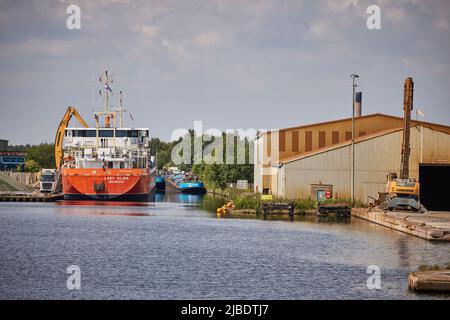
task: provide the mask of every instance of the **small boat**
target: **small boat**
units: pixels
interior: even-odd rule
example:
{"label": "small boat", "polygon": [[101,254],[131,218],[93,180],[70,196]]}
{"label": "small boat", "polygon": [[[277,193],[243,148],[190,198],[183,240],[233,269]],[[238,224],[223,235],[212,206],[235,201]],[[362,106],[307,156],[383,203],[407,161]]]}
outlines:
{"label": "small boat", "polygon": [[206,193],[206,189],[204,186],[203,182],[183,182],[178,184],[178,188],[181,193],[192,194],[202,194]]}
{"label": "small boat", "polygon": [[164,176],[157,176],[156,178],[155,187],[155,191],[158,192],[165,192],[166,187],[166,183],[165,178]]}
{"label": "small boat", "polygon": [[177,192],[188,194],[203,194],[207,191],[205,187],[203,182],[202,182],[196,177],[192,173],[185,174],[184,172],[180,172],[182,173],[170,174],[166,176],[167,187]]}

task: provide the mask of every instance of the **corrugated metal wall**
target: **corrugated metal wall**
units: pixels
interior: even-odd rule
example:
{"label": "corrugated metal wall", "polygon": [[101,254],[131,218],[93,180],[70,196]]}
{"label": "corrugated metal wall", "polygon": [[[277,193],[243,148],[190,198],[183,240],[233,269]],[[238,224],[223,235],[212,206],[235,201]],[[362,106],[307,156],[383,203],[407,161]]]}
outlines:
{"label": "corrugated metal wall", "polygon": [[[351,146],[346,146],[285,164],[278,176],[284,179],[275,179],[277,183],[277,195],[282,195],[288,198],[303,198],[311,195],[311,184],[332,184],[336,196],[341,198],[350,197],[350,182]],[[384,192],[386,188],[386,175],[390,170],[399,173],[402,131],[392,133],[355,144],[355,197],[360,200],[366,202],[369,195],[378,198],[378,192]],[[420,129],[423,129],[423,162],[444,161],[450,162],[450,135],[423,127],[413,127],[411,133],[410,177],[417,178],[420,159]]]}

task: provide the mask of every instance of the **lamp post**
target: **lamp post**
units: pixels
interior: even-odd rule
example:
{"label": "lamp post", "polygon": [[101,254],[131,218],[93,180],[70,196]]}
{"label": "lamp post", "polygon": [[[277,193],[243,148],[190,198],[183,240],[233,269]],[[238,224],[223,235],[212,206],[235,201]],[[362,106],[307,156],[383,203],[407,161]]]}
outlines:
{"label": "lamp post", "polygon": [[352,155],[351,166],[351,206],[353,207],[355,200],[355,153],[354,149],[355,131],[355,93],[357,85],[356,80],[360,76],[356,74],[351,74],[352,82],[352,136],[351,151]]}
{"label": "lamp post", "polygon": [[[423,163],[423,127],[419,125],[418,127],[420,131],[420,163]],[[419,115],[425,118],[425,114],[419,109],[416,106],[416,124],[418,124],[418,117]]]}

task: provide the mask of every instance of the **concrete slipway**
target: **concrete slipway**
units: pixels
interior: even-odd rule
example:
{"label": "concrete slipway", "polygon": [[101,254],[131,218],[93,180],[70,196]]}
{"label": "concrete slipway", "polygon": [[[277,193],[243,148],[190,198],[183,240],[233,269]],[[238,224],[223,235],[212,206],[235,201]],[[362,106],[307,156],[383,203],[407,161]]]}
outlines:
{"label": "concrete slipway", "polygon": [[406,233],[423,239],[435,241],[450,241],[450,212],[446,211],[429,211],[425,213],[397,212],[385,212],[375,208],[352,208],[352,216],[356,217],[382,225],[398,231]]}

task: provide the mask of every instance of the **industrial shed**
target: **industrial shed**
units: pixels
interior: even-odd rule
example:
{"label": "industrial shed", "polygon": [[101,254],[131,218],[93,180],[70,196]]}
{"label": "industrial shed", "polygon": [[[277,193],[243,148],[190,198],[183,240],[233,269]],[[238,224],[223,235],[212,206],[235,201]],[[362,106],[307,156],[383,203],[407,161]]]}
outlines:
{"label": "industrial shed", "polygon": [[[351,139],[336,140],[336,127],[344,132],[349,130],[349,118],[332,122],[284,129],[259,136],[255,148],[255,190],[286,198],[322,198],[327,191],[337,198],[350,198],[351,162]],[[386,191],[387,176],[389,172],[398,172],[400,167],[402,138],[402,118],[378,114],[357,119],[357,128],[367,131],[355,138],[355,198],[366,203],[369,197],[378,198],[378,193]],[[423,173],[431,168],[444,175],[448,173],[450,162],[450,127],[442,125],[416,121],[412,121],[411,133],[410,177],[424,180],[426,184],[421,186],[421,192],[429,195],[436,194],[437,183],[426,182]],[[303,134],[305,143],[310,151],[292,152],[292,142],[286,143],[286,136],[297,136],[292,134],[291,130],[304,130],[311,133]],[[273,158],[274,148],[278,149],[278,160]],[[311,137],[317,136],[316,142],[307,142]],[[319,148],[319,140],[323,140]],[[359,122],[362,118],[364,123]]]}

